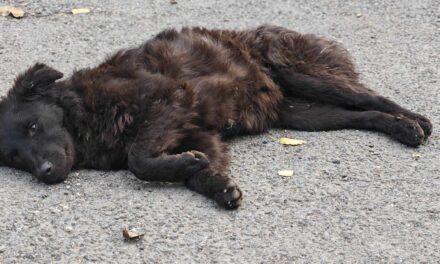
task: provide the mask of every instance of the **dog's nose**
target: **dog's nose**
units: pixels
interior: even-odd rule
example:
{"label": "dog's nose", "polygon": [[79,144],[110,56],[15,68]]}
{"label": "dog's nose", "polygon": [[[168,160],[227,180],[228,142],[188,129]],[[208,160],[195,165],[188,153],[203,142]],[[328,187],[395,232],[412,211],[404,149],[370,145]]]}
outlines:
{"label": "dog's nose", "polygon": [[51,173],[53,168],[53,164],[51,162],[47,161],[44,161],[40,167],[38,172],[39,176],[49,176]]}

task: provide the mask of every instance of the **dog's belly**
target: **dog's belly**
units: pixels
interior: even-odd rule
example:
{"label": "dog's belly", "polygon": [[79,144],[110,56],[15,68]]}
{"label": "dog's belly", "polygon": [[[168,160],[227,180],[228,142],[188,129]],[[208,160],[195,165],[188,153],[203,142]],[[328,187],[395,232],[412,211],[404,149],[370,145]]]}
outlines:
{"label": "dog's belly", "polygon": [[282,95],[278,86],[269,79],[259,76],[242,78],[238,78],[232,74],[228,75],[216,74],[195,79],[189,81],[190,85],[194,87],[196,102],[196,108],[205,125],[210,128],[214,128],[219,131],[228,133],[234,130],[233,134],[244,132],[250,133],[255,132],[261,132],[265,130],[269,124],[277,119],[278,106]]}
{"label": "dog's belly", "polygon": [[256,60],[250,53],[251,47],[247,47],[235,32],[226,32],[206,31],[198,29],[184,29],[180,32],[169,31],[159,34],[157,38],[147,43],[144,47],[145,57],[147,58],[146,67],[148,71],[158,72],[177,81],[187,83],[195,96],[195,106],[206,127],[222,131],[234,128],[244,132],[260,132],[266,129],[269,124],[277,119],[277,109],[282,98],[281,90],[273,81],[260,61]]}

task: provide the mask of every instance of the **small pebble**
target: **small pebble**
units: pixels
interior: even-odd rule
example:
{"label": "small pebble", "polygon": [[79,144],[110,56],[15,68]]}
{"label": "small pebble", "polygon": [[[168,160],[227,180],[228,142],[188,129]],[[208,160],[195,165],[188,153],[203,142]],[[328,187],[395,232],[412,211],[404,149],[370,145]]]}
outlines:
{"label": "small pebble", "polygon": [[66,232],[71,233],[73,231],[73,227],[69,226],[66,226],[65,229]]}

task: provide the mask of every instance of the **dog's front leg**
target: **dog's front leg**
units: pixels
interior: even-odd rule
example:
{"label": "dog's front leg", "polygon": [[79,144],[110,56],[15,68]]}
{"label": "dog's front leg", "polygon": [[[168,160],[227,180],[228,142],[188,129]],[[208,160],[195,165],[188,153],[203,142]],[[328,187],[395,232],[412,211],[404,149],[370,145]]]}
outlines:
{"label": "dog's front leg", "polygon": [[202,170],[190,177],[185,181],[186,186],[191,189],[208,197],[215,200],[219,205],[226,209],[232,210],[238,208],[241,204],[243,197],[242,192],[236,183],[232,179],[232,178],[222,173],[216,172],[212,165],[207,168]]}
{"label": "dog's front leg", "polygon": [[209,162],[205,155],[195,151],[184,152],[179,154],[169,155],[164,153],[153,158],[143,146],[133,146],[128,156],[128,167],[130,171],[134,173],[136,177],[142,180],[149,181],[174,182],[184,181],[193,175],[207,167]]}
{"label": "dog's front leg", "polygon": [[128,152],[128,167],[139,179],[149,181],[177,182],[186,180],[190,176],[207,167],[209,162],[205,155],[191,149],[187,149],[180,151],[176,150],[186,135],[191,133],[194,126],[191,123],[191,112],[179,106],[163,105],[159,105],[152,109],[150,117],[143,127],[140,128],[137,135]]}

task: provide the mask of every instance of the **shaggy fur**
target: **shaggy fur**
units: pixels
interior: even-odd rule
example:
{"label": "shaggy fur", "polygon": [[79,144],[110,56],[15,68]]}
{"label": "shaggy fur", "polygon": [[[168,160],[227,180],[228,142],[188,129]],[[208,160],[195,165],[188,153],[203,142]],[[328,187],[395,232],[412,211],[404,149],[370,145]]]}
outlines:
{"label": "shaggy fur", "polygon": [[304,35],[281,27],[264,26],[248,31],[209,30],[201,28],[185,28],[179,31],[171,29],[162,32],[139,47],[119,51],[97,67],[78,71],[64,81],[55,81],[62,77],[61,73],[43,64],[36,64],[17,78],[14,86],[0,105],[0,157],[5,165],[29,171],[45,182],[52,183],[63,181],[72,168],[90,168],[104,170],[130,169],[140,180],[174,182],[183,181],[189,188],[214,199],[225,208],[234,209],[240,205],[242,194],[236,183],[225,173],[230,159],[223,138],[246,133],[261,133],[272,127],[278,127],[312,131],[356,128],[380,131],[409,146],[418,146],[431,134],[432,126],[428,119],[403,108],[362,85],[347,51],[335,42],[309,34]]}

